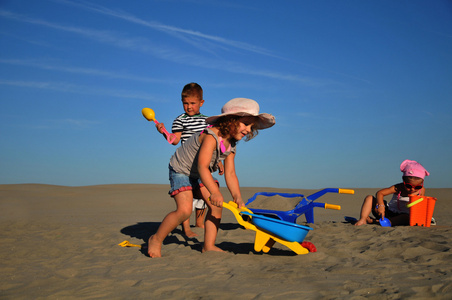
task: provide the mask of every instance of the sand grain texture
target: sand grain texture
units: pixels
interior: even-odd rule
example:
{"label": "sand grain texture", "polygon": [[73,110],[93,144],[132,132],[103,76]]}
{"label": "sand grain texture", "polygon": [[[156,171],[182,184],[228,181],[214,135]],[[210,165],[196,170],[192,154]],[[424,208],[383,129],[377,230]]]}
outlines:
{"label": "sand grain texture", "polygon": [[[123,248],[117,245],[124,240],[137,244],[144,244],[166,214],[176,206],[167,194],[167,185],[114,185],[79,187],[68,187],[45,185],[0,185],[0,245],[0,299],[142,299],[150,297],[156,299],[256,299],[452,299],[451,209],[452,189],[429,189],[427,195],[438,198],[434,215],[439,225],[430,228],[412,227],[383,228],[378,226],[355,227],[343,221],[345,216],[357,217],[364,195],[375,193],[377,189],[356,189],[355,195],[328,194],[316,200],[343,206],[341,211],[316,208],[314,228],[305,239],[316,245],[318,252],[297,256],[284,246],[276,244],[267,255],[253,251],[254,232],[240,228],[231,212],[225,210],[216,243],[228,253],[200,253],[203,231],[193,228],[200,236],[191,240],[183,236],[179,227],[165,241],[162,258],[150,259],[137,248]],[[267,191],[310,194],[317,190],[283,190],[264,188],[245,188],[241,191],[246,200],[256,192]],[[279,199],[270,209],[282,209],[293,204],[280,203],[285,199]],[[297,221],[302,225],[305,220],[302,215]]]}

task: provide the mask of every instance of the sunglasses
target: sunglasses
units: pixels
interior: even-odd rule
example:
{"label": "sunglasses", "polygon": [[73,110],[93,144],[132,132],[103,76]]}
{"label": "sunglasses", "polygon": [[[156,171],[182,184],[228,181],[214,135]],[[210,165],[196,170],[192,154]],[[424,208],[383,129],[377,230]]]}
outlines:
{"label": "sunglasses", "polygon": [[409,183],[404,182],[404,186],[408,189],[413,189],[418,190],[422,189],[423,185],[424,184],[413,186],[415,185],[413,185]]}

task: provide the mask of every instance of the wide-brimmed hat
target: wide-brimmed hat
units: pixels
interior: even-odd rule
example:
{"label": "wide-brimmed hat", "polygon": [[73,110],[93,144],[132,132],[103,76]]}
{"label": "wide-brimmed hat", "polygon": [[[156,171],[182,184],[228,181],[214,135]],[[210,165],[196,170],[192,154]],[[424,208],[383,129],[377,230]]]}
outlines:
{"label": "wide-brimmed hat", "polygon": [[275,124],[275,118],[273,115],[265,113],[259,113],[259,104],[255,100],[244,98],[234,98],[226,103],[221,110],[222,114],[210,117],[206,119],[206,122],[210,124],[214,124],[218,119],[224,116],[234,115],[239,116],[250,116],[257,117],[258,121],[255,125],[257,129],[263,129],[271,127]]}

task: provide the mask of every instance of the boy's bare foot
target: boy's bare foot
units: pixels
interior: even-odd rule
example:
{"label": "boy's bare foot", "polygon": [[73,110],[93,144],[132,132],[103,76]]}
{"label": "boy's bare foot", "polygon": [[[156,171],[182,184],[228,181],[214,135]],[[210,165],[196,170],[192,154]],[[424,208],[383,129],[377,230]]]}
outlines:
{"label": "boy's bare foot", "polygon": [[192,238],[197,236],[199,235],[194,232],[190,230],[185,231],[184,233],[187,237]]}
{"label": "boy's bare foot", "polygon": [[198,236],[198,234],[196,234],[196,233],[192,231],[190,226],[186,224],[182,224],[182,230],[185,236],[186,236],[190,238],[192,238]]}
{"label": "boy's bare foot", "polygon": [[210,251],[223,252],[227,252],[223,250],[218,247],[215,246],[211,247],[205,247],[205,245],[202,249],[202,253],[204,253]]}
{"label": "boy's bare foot", "polygon": [[162,244],[155,240],[154,235],[153,235],[149,238],[148,243],[148,253],[151,258],[161,257],[161,250]]}

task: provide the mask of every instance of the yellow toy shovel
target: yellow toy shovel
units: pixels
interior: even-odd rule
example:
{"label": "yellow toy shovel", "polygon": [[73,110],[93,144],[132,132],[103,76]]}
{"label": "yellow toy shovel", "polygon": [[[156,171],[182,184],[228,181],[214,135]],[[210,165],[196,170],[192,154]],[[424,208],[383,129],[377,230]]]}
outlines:
{"label": "yellow toy shovel", "polygon": [[126,240],[118,244],[119,246],[126,247],[137,247],[141,248],[142,246],[140,245],[132,244],[128,241]]}
{"label": "yellow toy shovel", "polygon": [[[143,116],[149,121],[154,121],[154,122],[157,126],[159,123],[155,118],[155,113],[152,109],[148,108],[143,108],[142,111]],[[176,138],[176,135],[172,133],[170,133],[163,127],[162,129],[167,139],[168,143],[172,144]]]}

